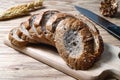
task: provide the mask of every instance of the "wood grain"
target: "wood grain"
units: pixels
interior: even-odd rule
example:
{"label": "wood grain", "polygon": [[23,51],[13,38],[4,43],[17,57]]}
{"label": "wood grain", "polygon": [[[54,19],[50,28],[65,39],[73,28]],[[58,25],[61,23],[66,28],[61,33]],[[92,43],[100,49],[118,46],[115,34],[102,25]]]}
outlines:
{"label": "wood grain", "polygon": [[[8,33],[13,27],[17,27],[20,23],[28,19],[29,16],[24,16],[24,17],[11,20],[5,21],[0,21],[0,80],[35,80],[76,80],[72,78],[63,73],[60,72],[50,67],[49,66],[35,60],[14,50],[15,49],[10,48],[7,46],[3,44],[3,41],[5,37],[6,37]],[[101,16],[99,12],[99,5],[101,0],[66,0],[62,1],[58,0],[45,0],[44,2],[44,6],[47,8],[52,8],[60,10],[65,12],[72,13],[74,13],[73,14],[77,12],[74,8],[73,5],[79,5],[88,9],[89,9],[97,14]],[[98,29],[99,29],[102,36],[105,42],[109,44],[115,45],[120,47],[120,41],[115,38],[103,29],[100,26],[96,25]],[[0,3],[0,13],[10,7],[15,5],[23,3],[27,3],[33,0],[1,0]],[[119,14],[114,18],[105,18],[112,22],[118,25],[120,25],[120,14]],[[30,14],[39,13],[40,10],[38,10],[33,12]],[[119,7],[119,11],[120,13],[120,9]]]}

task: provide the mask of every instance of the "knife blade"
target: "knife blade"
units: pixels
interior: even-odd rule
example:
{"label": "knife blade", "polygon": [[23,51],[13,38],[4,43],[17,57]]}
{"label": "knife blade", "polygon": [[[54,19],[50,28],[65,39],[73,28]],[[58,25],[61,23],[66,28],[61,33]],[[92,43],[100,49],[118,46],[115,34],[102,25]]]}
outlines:
{"label": "knife blade", "polygon": [[118,38],[120,41],[120,26],[118,26],[115,24],[114,24],[111,22],[103,18],[89,10],[78,6],[75,6],[76,10],[78,11],[85,16],[100,26],[110,33],[114,36]]}

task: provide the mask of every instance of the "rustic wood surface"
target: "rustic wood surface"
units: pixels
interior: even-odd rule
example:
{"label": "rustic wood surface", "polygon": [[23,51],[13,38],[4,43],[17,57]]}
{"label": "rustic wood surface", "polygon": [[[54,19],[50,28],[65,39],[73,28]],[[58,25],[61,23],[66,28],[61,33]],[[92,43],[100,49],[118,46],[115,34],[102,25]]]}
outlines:
{"label": "rustic wood surface", "polygon": [[[14,19],[6,21],[0,21],[0,80],[36,80],[76,80],[71,77],[50,67],[49,66],[35,60],[14,50],[15,49],[10,48],[7,46],[3,44],[3,41],[5,37],[6,37],[8,33],[13,27],[17,27],[20,23],[28,19],[29,16],[25,16],[25,17]],[[63,1],[59,0],[45,0],[44,2],[44,6],[47,8],[51,8],[58,9],[65,12],[76,13],[75,9],[74,9],[73,5],[79,5],[88,9],[92,11],[101,16],[99,10],[100,0],[64,0]],[[0,0],[0,13],[1,13],[5,10],[10,7],[18,4],[25,3],[32,1],[34,0]],[[112,36],[106,31],[99,26],[96,25],[98,29],[99,29],[104,41],[105,42],[110,44],[115,45],[120,47],[120,41]],[[119,7],[119,12],[117,16],[114,18],[105,18],[112,22],[118,25],[120,25],[120,9]],[[39,13],[39,10],[32,12],[32,14],[37,13]]]}

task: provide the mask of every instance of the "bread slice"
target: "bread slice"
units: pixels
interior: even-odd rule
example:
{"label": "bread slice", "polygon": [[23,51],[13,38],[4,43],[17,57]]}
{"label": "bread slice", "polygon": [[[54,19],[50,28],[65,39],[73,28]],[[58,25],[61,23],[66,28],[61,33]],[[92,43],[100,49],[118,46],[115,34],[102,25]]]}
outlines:
{"label": "bread slice", "polygon": [[12,44],[18,47],[24,47],[28,42],[23,40],[18,36],[22,35],[17,33],[18,27],[17,28],[13,28],[10,32],[9,35],[9,39]]}
{"label": "bread slice", "polygon": [[47,22],[46,25],[46,35],[45,35],[47,39],[49,39],[53,46],[54,45],[55,47],[54,38],[54,33],[56,29],[57,26],[61,20],[63,20],[68,17],[74,17],[72,15],[64,13],[57,13],[52,16],[50,18]]}
{"label": "bread slice", "polygon": [[46,22],[48,21],[51,16],[59,12],[60,11],[54,10],[45,10],[40,13],[41,14],[34,15],[29,19],[29,23],[31,27],[31,30],[30,28],[29,32],[33,38],[35,38],[38,42],[47,44],[51,45],[51,44],[48,39],[45,38],[46,30],[45,25],[46,27]]}
{"label": "bread slice", "polygon": [[29,42],[30,43],[37,43],[37,41],[31,37],[31,36],[28,31],[29,29],[28,30],[29,25],[28,21],[24,21],[26,22],[21,23],[18,29],[18,31],[23,35],[19,36],[19,37],[24,40]]}
{"label": "bread slice", "polygon": [[55,44],[58,51],[60,55],[66,62],[68,66],[74,69],[79,70],[79,69],[84,70],[89,69],[97,60],[100,56],[103,51],[103,43],[101,37],[96,29],[96,28],[92,27],[96,30],[94,30],[91,28],[88,27],[90,26],[94,26],[92,25],[88,25],[77,19],[71,18],[66,18],[65,20],[61,21],[58,25],[56,29],[55,36]]}

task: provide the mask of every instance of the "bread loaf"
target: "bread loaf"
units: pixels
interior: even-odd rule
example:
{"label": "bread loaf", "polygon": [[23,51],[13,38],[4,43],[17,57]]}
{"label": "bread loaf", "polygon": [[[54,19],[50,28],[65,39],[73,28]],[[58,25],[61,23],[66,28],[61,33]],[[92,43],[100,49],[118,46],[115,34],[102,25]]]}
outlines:
{"label": "bread loaf", "polygon": [[26,21],[20,24],[20,26],[11,30],[9,34],[9,39],[12,44],[18,47],[23,47],[27,45],[28,44],[33,43],[37,44],[38,43],[42,43],[54,46],[58,51],[59,55],[63,58],[67,65],[72,68],[78,70],[84,70],[88,69],[93,66],[96,61],[98,60],[104,49],[103,48],[103,42],[102,37],[101,37],[99,32],[92,22],[88,21],[90,20],[84,19],[84,20],[76,18],[76,17],[70,14],[60,12],[56,10],[43,10],[45,11],[41,11],[40,14],[36,14],[32,16]]}

